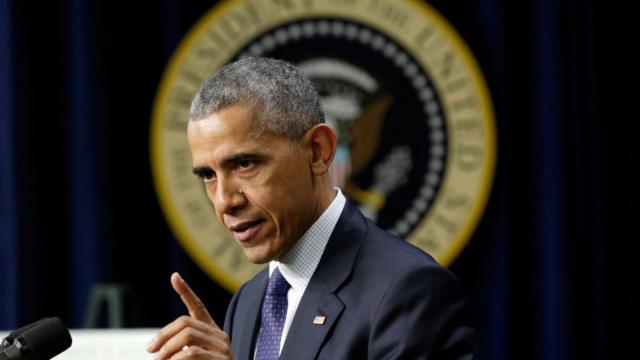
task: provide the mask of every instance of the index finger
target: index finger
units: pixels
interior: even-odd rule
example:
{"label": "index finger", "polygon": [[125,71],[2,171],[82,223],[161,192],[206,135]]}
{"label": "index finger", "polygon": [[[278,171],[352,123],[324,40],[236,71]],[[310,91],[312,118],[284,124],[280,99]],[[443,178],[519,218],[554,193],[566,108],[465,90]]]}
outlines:
{"label": "index finger", "polygon": [[176,291],[187,308],[190,316],[205,323],[218,327],[203,303],[182,277],[176,272],[171,275],[171,283],[175,291]]}

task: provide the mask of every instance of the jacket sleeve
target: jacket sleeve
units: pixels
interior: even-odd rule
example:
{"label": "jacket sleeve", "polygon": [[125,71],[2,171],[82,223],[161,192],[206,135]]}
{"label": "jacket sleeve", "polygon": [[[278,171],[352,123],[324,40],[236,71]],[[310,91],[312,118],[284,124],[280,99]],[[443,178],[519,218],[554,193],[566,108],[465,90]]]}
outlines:
{"label": "jacket sleeve", "polygon": [[373,315],[368,354],[370,359],[423,359],[427,360],[446,359],[461,359],[467,360],[475,358],[474,332],[469,323],[465,299],[457,279],[447,270],[435,264],[413,268],[404,274],[400,274],[386,291]]}

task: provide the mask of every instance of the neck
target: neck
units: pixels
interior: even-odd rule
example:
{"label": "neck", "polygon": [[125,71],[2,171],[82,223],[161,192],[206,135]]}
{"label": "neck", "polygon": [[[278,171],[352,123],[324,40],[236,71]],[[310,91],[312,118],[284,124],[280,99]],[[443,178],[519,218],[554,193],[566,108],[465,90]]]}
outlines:
{"label": "neck", "polygon": [[323,176],[317,184],[318,186],[318,199],[317,208],[314,221],[321,216],[322,213],[328,208],[335,198],[337,194],[336,190],[334,188],[331,184],[330,180],[328,176]]}

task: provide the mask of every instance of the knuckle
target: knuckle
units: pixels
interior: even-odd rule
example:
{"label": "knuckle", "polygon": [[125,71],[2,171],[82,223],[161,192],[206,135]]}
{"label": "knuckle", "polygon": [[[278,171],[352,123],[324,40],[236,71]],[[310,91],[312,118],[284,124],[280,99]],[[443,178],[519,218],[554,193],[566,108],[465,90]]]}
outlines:
{"label": "knuckle", "polygon": [[199,308],[204,309],[206,308],[203,302],[198,298],[196,298],[195,301],[195,305]]}
{"label": "knuckle", "polygon": [[192,342],[198,338],[198,335],[196,330],[192,328],[187,328],[185,331],[185,339],[189,342],[191,343]]}
{"label": "knuckle", "polygon": [[230,352],[231,350],[231,348],[228,343],[224,342],[220,347],[220,350],[221,352],[226,354]]}
{"label": "knuckle", "polygon": [[197,347],[189,347],[189,348],[185,350],[187,356],[190,357],[194,357],[200,354],[201,354],[201,349]]}
{"label": "knuckle", "polygon": [[221,338],[226,345],[230,344],[230,338],[228,334],[224,332],[222,332]]}

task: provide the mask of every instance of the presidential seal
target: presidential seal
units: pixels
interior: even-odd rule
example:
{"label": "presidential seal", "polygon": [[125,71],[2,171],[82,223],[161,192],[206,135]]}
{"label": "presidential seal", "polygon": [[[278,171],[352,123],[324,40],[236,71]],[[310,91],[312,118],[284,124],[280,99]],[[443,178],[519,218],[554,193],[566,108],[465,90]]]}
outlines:
{"label": "presidential seal", "polygon": [[217,220],[200,181],[191,174],[191,160],[186,138],[187,113],[191,100],[203,82],[227,63],[248,56],[280,58],[296,64],[315,84],[320,94],[327,121],[338,133],[339,145],[331,172],[332,179],[360,208],[365,215],[382,227],[430,253],[441,263],[449,265],[467,243],[484,211],[493,179],[496,154],[495,123],[490,97],[479,67],[462,39],[443,17],[427,4],[408,0],[237,0],[215,6],[188,33],[171,60],[160,85],[154,108],[151,134],[153,175],[162,208],[179,241],[198,264],[217,281],[233,292],[262,267],[247,262],[242,251]]}

